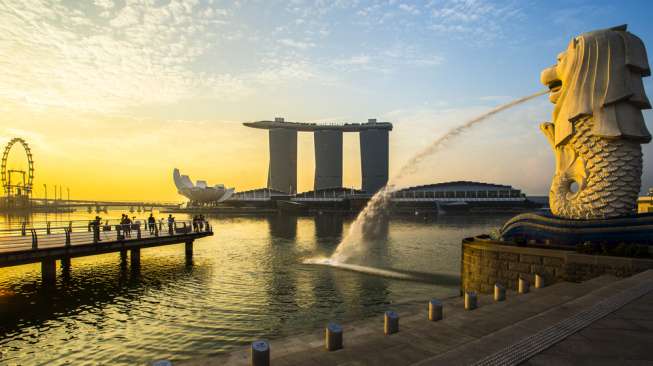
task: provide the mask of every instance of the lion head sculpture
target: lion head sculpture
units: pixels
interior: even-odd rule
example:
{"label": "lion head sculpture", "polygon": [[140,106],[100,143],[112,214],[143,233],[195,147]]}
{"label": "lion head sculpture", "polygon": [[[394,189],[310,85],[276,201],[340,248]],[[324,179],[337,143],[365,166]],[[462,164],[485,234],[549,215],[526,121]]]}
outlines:
{"label": "lion head sculpture", "polygon": [[540,81],[551,89],[550,99],[555,105],[553,116],[555,127],[555,145],[557,146],[566,141],[573,132],[573,122],[584,116],[593,116],[594,122],[592,133],[597,136],[608,138],[624,138],[646,143],[651,140],[651,136],[645,125],[641,110],[651,108],[643,87],[642,77],[651,75],[644,45],[640,38],[627,31],[627,25],[617,27],[585,33],[571,40],[566,50],[559,55],[557,64],[542,71]]}

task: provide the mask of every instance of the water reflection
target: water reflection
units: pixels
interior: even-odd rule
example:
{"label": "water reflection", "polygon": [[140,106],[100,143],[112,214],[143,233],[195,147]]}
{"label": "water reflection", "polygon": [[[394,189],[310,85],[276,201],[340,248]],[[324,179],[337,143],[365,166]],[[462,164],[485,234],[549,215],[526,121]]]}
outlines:
{"label": "water reflection", "polygon": [[[460,262],[460,241],[463,237],[489,231],[505,219],[488,217],[440,218],[433,220],[409,217],[390,219],[378,232],[361,261],[367,264],[425,276],[424,282],[408,282],[320,266],[303,265],[303,259],[318,255],[330,255],[350,225],[353,218],[326,213],[315,217],[274,215],[258,217],[209,217],[216,236],[195,241],[193,266],[186,266],[182,244],[148,249],[141,251],[140,272],[133,272],[128,260],[121,262],[119,253],[74,259],[66,276],[60,275],[57,285],[49,290],[40,287],[40,266],[31,265],[0,269],[0,316],[3,320],[0,337],[3,362],[19,364],[57,362],[105,364],[143,364],[155,358],[189,359],[221,353],[259,337],[272,337],[316,329],[331,320],[345,321],[378,314],[392,304],[409,298],[454,295],[458,290],[457,277],[437,277],[440,272],[457,274]],[[84,219],[83,214],[68,219]]]}
{"label": "water reflection", "polygon": [[315,234],[316,238],[331,238],[335,239],[339,241],[342,237],[345,218],[350,218],[343,215],[337,214],[327,213],[322,214],[314,216],[315,228]]}
{"label": "water reflection", "polygon": [[145,260],[142,264],[142,269],[137,271],[128,269],[120,260],[117,254],[98,256],[103,258],[94,258],[92,263],[86,258],[73,260],[70,266],[61,266],[58,271],[62,274],[55,286],[43,286],[30,275],[21,276],[3,284],[4,292],[0,299],[0,334],[14,331],[22,327],[39,327],[45,322],[52,321],[61,318],[74,317],[81,311],[88,311],[93,308],[100,309],[112,304],[138,301],[149,288],[165,286],[176,280],[178,286],[183,286],[191,281],[206,280],[206,274],[211,268],[207,265],[188,267],[183,260],[183,255],[178,258],[169,258],[154,260]]}

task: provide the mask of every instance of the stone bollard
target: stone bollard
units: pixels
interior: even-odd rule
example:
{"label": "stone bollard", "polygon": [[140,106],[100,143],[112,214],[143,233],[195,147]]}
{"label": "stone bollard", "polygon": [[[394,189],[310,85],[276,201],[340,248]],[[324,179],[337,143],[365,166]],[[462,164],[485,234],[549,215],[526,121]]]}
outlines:
{"label": "stone bollard", "polygon": [[152,366],[171,366],[173,365],[171,361],[167,360],[156,360],[149,365]]}
{"label": "stone bollard", "polygon": [[502,285],[497,283],[494,287],[494,301],[504,301],[506,298],[506,290],[504,286]]}
{"label": "stone bollard", "polygon": [[521,294],[525,294],[529,292],[530,288],[530,283],[527,279],[519,278],[518,283],[518,292]]}
{"label": "stone bollard", "polygon": [[252,343],[251,348],[251,366],[270,366],[270,347],[268,342],[264,340],[259,340]]}
{"label": "stone bollard", "polygon": [[535,274],[535,288],[538,289],[542,288],[546,286],[544,276],[543,276],[539,274]]}
{"label": "stone bollard", "polygon": [[397,313],[393,311],[386,311],[384,317],[384,334],[387,335],[393,334],[398,332],[399,330],[399,317]]}
{"label": "stone bollard", "polygon": [[429,302],[428,309],[428,320],[433,321],[437,321],[442,319],[443,317],[443,306],[441,301],[435,299],[431,299]]}
{"label": "stone bollard", "polygon": [[467,290],[464,295],[464,306],[465,310],[473,310],[477,308],[477,296],[476,292],[471,291],[467,292]]}
{"label": "stone bollard", "polygon": [[337,324],[333,323],[329,323],[325,330],[325,348],[329,351],[334,351],[343,348],[343,331],[341,326]]}

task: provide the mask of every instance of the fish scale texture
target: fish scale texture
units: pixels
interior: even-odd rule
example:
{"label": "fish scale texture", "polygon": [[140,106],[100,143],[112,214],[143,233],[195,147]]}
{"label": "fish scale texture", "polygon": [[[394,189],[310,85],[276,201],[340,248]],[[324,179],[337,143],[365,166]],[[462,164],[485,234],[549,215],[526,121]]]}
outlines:
{"label": "fish scale texture", "polygon": [[553,214],[562,217],[574,219],[600,219],[631,215],[636,212],[636,203],[641,184],[641,179],[643,159],[640,144],[626,139],[608,139],[592,135],[591,131],[593,122],[591,116],[574,122],[574,133],[567,143],[572,149],[579,161],[584,167],[586,177],[585,184],[575,193],[570,190],[570,177],[563,172],[557,172],[553,180],[550,192],[550,205]]}

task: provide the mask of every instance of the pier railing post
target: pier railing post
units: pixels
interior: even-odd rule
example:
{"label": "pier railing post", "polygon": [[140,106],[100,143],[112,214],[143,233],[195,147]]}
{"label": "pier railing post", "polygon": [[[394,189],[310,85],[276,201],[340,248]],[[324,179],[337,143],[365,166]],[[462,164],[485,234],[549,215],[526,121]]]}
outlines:
{"label": "pier railing post", "polygon": [[46,234],[49,235],[51,234],[51,223],[48,221],[46,225]]}
{"label": "pier railing post", "polygon": [[38,241],[37,234],[35,229],[31,229],[32,243],[32,249],[37,249],[38,247]]}
{"label": "pier railing post", "polygon": [[26,222],[23,222],[21,225],[21,234],[22,236],[26,236]]}
{"label": "pier railing post", "polygon": [[136,225],[137,235],[137,239],[141,239],[141,232],[140,225]]}
{"label": "pier railing post", "polygon": [[72,221],[69,221],[69,223],[68,228],[71,233],[72,231]]}

